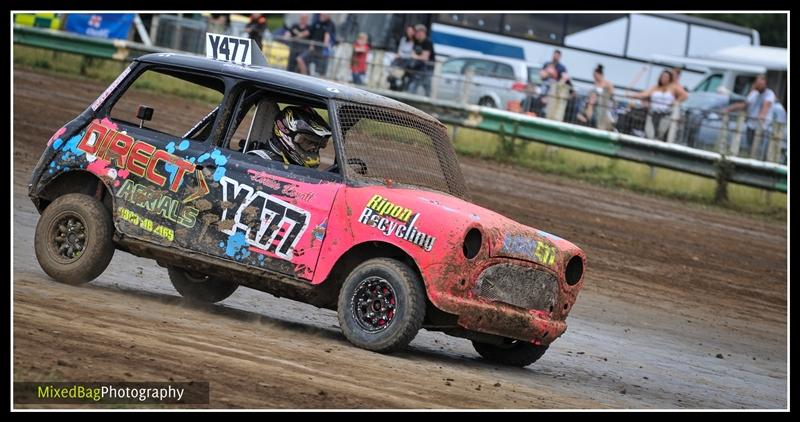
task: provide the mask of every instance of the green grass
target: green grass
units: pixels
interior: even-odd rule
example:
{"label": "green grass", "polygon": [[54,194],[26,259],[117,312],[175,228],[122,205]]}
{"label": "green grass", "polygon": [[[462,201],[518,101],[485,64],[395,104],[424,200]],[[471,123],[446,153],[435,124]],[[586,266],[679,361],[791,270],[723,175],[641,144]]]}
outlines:
{"label": "green grass", "polygon": [[[546,173],[551,173],[602,185],[626,189],[647,194],[663,196],[703,206],[712,206],[773,219],[784,219],[787,211],[787,195],[729,183],[728,190],[729,202],[722,204],[713,203],[716,182],[710,179],[660,168],[654,170],[646,165],[518,140],[513,144],[509,141],[502,142],[499,135],[466,128],[458,128],[454,143],[456,151],[462,155],[498,161]],[[73,54],[60,53],[14,44],[14,63],[17,65],[107,82],[113,81],[124,68],[125,64],[108,60],[90,60],[82,72],[83,56]],[[196,92],[191,85],[171,77],[155,74],[137,81],[136,88],[157,92],[164,92],[209,102],[220,102],[216,92]]]}
{"label": "green grass", "polygon": [[457,129],[454,143],[456,151],[462,155],[497,161],[543,172],[555,174],[606,186],[626,189],[642,193],[667,197],[703,206],[712,206],[778,220],[786,218],[787,198],[786,194],[735,184],[728,184],[728,203],[714,204],[716,182],[711,179],[661,168],[653,168],[647,165],[519,140],[513,142],[509,139],[503,140],[496,134],[462,127]]}

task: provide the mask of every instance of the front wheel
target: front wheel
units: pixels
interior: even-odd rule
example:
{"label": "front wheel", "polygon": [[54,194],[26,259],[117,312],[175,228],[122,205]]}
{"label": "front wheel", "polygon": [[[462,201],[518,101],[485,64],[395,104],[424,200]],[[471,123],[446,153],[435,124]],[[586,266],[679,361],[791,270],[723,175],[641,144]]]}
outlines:
{"label": "front wheel", "polygon": [[498,345],[473,341],[473,345],[476,351],[486,360],[504,365],[522,367],[527,366],[535,362],[542,357],[547,350],[549,346],[538,346],[528,342],[517,340],[505,339],[502,345]]}
{"label": "front wheel", "polygon": [[115,249],[113,242],[114,227],[110,213],[101,202],[90,196],[76,193],[70,193],[57,198],[43,211],[35,229],[34,247],[37,260],[44,271],[58,282],[74,285],[84,284],[98,277],[108,266],[113,256]]}
{"label": "front wheel", "polygon": [[358,347],[384,353],[396,351],[408,345],[420,329],[425,316],[425,294],[423,284],[415,272],[407,265],[397,260],[385,258],[375,258],[364,262],[354,269],[347,277],[340,291],[338,302],[338,317],[341,328],[346,338]]}
{"label": "front wheel", "polygon": [[223,300],[233,294],[238,287],[237,283],[204,275],[193,273],[189,271],[170,266],[168,270],[169,277],[175,289],[184,297],[190,300],[205,303],[215,303]]}

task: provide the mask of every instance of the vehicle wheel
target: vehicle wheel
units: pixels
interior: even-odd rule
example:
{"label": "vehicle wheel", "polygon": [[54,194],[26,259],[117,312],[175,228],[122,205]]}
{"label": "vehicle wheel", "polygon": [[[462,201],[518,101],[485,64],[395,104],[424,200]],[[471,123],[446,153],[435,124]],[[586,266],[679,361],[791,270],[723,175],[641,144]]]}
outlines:
{"label": "vehicle wheel", "polygon": [[43,212],[36,226],[34,242],[35,254],[40,265],[47,274],[58,282],[73,285],[84,284],[98,277],[108,266],[113,256],[115,249],[112,238],[114,231],[111,215],[101,202],[85,194],[72,193],[58,197]]}
{"label": "vehicle wheel", "polygon": [[376,258],[364,262],[354,269],[347,277],[340,291],[338,301],[338,317],[341,328],[347,339],[358,347],[384,353],[396,351],[408,345],[420,329],[425,316],[426,298],[422,282],[413,270],[407,265],[394,259]]}
{"label": "vehicle wheel", "polygon": [[497,106],[495,102],[492,98],[488,97],[484,97],[479,100],[479,101],[478,105],[493,108],[497,108]]}
{"label": "vehicle wheel", "polygon": [[498,345],[473,341],[473,345],[476,351],[485,359],[489,361],[505,365],[521,367],[527,366],[535,362],[542,357],[547,350],[549,346],[538,346],[528,342],[518,340],[506,339],[503,345]]}
{"label": "vehicle wheel", "polygon": [[225,280],[191,272],[180,268],[169,266],[168,269],[169,278],[174,287],[184,298],[194,301],[206,303],[215,303],[224,300],[234,293],[238,287],[238,284]]}

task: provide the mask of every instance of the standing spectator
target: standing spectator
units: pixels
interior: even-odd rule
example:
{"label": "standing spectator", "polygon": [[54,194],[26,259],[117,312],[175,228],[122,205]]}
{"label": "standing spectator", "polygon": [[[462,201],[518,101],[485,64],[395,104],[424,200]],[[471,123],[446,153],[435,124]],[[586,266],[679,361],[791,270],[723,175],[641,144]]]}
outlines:
{"label": "standing spectator", "polygon": [[357,85],[363,85],[367,66],[367,57],[369,52],[368,37],[367,33],[361,32],[353,46],[353,53],[351,61],[351,67],[353,83]]}
{"label": "standing spectator", "polygon": [[409,59],[412,55],[414,50],[415,34],[415,30],[414,26],[408,24],[405,28],[404,36],[403,34],[398,45],[397,54],[398,58],[405,59]]}
{"label": "standing spectator", "polygon": [[331,20],[329,15],[321,13],[317,22],[311,24],[310,37],[311,45],[303,52],[299,54],[296,61],[299,73],[309,74],[309,64],[314,63],[317,74],[325,75],[327,67],[327,62],[326,58],[329,56],[335,31],[335,26]]}
{"label": "standing spectator", "polygon": [[298,54],[304,49],[308,47],[307,41],[310,37],[311,33],[311,29],[309,25],[309,14],[301,14],[299,17],[299,22],[292,25],[284,35],[284,39],[289,40],[290,53],[289,56],[287,70],[292,71],[296,71],[297,61]]}
{"label": "standing spectator", "polygon": [[681,70],[679,67],[673,67],[671,71],[673,75],[674,82],[673,82],[676,86],[675,88],[683,95],[687,97],[688,97],[688,93],[686,89],[684,88],[680,82]]}
{"label": "standing spectator", "polygon": [[754,141],[756,129],[760,126],[763,138],[758,153],[758,157],[763,160],[763,156],[766,152],[766,146],[771,122],[774,116],[772,112],[773,106],[776,101],[775,93],[767,87],[767,80],[765,74],[759,74],[756,78],[751,91],[744,102],[738,102],[723,109],[727,112],[742,110],[746,108],[747,113],[746,134],[747,143],[750,147]]}
{"label": "standing spectator", "polygon": [[427,28],[421,24],[415,25],[415,37],[414,50],[411,57],[413,61],[410,67],[411,73],[407,91],[415,94],[421,84],[423,88],[426,96],[430,96],[431,84],[431,78],[435,61],[435,56],[434,47],[427,35]]}
{"label": "standing spectator", "polygon": [[614,88],[611,82],[604,78],[604,68],[602,64],[598,64],[593,73],[594,84],[593,85],[594,90],[599,94],[602,95],[603,92],[607,92],[613,96],[613,92]]}
{"label": "standing spectator", "polygon": [[248,24],[245,27],[245,31],[250,39],[254,40],[259,49],[263,48],[262,47],[262,39],[264,31],[267,29],[267,22],[266,17],[261,14],[255,14],[251,14]]}
{"label": "standing spectator", "polygon": [[407,85],[410,76],[407,71],[412,61],[411,57],[414,51],[415,31],[414,26],[409,25],[405,27],[405,31],[398,44],[397,55],[393,60],[391,64],[392,68],[387,79],[392,90],[399,91],[404,90]]}
{"label": "standing spectator", "polygon": [[561,82],[566,82],[569,78],[566,67],[561,63],[561,54],[560,50],[556,49],[552,55],[552,61],[545,63],[540,74],[541,78],[544,79],[549,76],[544,73],[546,69],[550,64],[555,68],[556,74],[555,80]]}
{"label": "standing spectator", "polygon": [[[608,116],[611,116],[614,89],[613,84],[604,77],[604,68],[602,64],[598,64],[593,73],[594,84],[592,94],[596,95],[592,100],[591,95],[587,98],[586,103],[583,108],[587,113],[591,113],[588,117],[589,122],[592,127],[597,127],[598,113],[607,113]],[[608,95],[606,102],[602,100],[604,95]],[[593,104],[588,104],[593,101]]]}
{"label": "standing spectator", "polygon": [[658,83],[643,92],[634,94],[630,97],[644,100],[648,100],[650,104],[650,112],[647,117],[645,128],[646,136],[651,139],[657,139],[664,141],[670,125],[670,117],[673,105],[676,101],[681,102],[687,98],[685,91],[679,90],[674,82],[673,73],[669,70],[664,70],[659,76]]}
{"label": "standing spectator", "polygon": [[229,29],[230,25],[230,14],[211,14],[208,20],[209,32],[223,34],[228,34]]}

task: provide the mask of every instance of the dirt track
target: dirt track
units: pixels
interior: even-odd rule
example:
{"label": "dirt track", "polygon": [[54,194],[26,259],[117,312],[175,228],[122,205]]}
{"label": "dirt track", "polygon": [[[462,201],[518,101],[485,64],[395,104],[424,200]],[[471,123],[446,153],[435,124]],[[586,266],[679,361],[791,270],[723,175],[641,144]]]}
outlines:
{"label": "dirt track", "polygon": [[[570,240],[583,247],[589,257],[586,286],[568,320],[569,328],[540,361],[526,369],[509,369],[481,362],[468,341],[422,330],[408,350],[388,357],[352,347],[339,331],[335,313],[242,288],[218,306],[189,307],[171,287],[165,270],[148,261],[118,251],[105,274],[84,288],[55,284],[39,267],[33,254],[33,234],[38,215],[25,193],[30,173],[52,132],[83,109],[106,87],[102,84],[14,68],[14,231],[13,368],[16,381],[211,381],[211,407],[499,408],[586,407],[681,408],[785,408],[787,404],[787,320],[786,225],[651,197],[593,186],[554,176],[464,159],[460,160],[475,203]],[[141,100],[163,113],[171,99],[143,93]]]}

